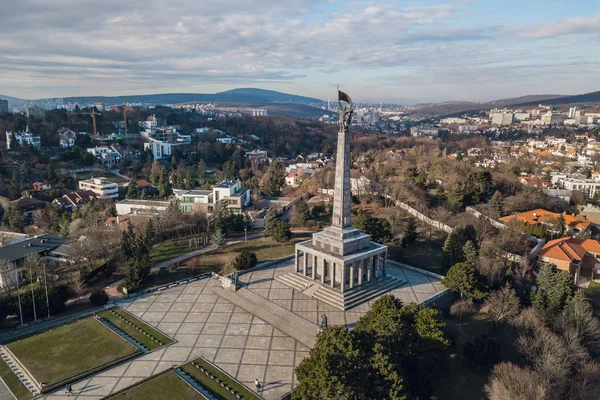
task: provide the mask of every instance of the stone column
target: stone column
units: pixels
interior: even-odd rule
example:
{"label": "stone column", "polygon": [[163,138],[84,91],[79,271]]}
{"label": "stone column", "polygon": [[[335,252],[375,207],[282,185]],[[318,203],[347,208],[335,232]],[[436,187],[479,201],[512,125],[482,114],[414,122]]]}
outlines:
{"label": "stone column", "polygon": [[322,260],[322,271],[321,275],[322,284],[325,285],[325,272],[327,268],[328,270],[327,262],[324,257]]}
{"label": "stone column", "polygon": [[349,270],[349,289],[352,289],[354,286],[354,273],[355,265],[353,264],[351,264],[348,266]]}
{"label": "stone column", "polygon": [[379,255],[375,255],[374,258],[373,269],[374,267],[374,279],[380,278],[379,277]]}
{"label": "stone column", "polygon": [[299,271],[299,260],[300,250],[296,250],[295,253],[295,273],[298,273]]}
{"label": "stone column", "polygon": [[382,265],[383,274],[384,278],[386,276],[386,272],[387,256],[387,252],[383,254],[383,267]]}
{"label": "stone column", "polygon": [[372,257],[369,257],[365,260],[366,264],[366,281],[369,282],[371,281],[372,269]]}
{"label": "stone column", "polygon": [[363,268],[364,260],[359,260],[357,264],[358,270],[357,269],[358,277],[358,284],[359,286],[362,285],[363,281]]}
{"label": "stone column", "polygon": [[331,263],[331,272],[330,279],[331,287],[333,290],[335,285],[336,271],[336,263]]}
{"label": "stone column", "polygon": [[344,293],[345,289],[347,272],[346,274],[346,266],[343,262],[341,265],[341,293]]}
{"label": "stone column", "polygon": [[315,280],[316,278],[316,272],[318,259],[316,255],[311,255],[313,259],[312,262],[312,279]]}
{"label": "stone column", "polygon": [[308,273],[307,274],[308,264],[308,258],[310,257],[309,253],[305,252],[304,253],[304,257],[303,261],[304,265],[303,274],[304,277],[307,277]]}

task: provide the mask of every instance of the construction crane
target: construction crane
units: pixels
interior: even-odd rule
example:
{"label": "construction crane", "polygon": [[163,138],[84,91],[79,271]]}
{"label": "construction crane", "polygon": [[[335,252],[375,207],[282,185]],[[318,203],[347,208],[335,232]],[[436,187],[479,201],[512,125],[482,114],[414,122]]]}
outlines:
{"label": "construction crane", "polygon": [[101,113],[95,111],[94,107],[91,112],[76,112],[72,114],[89,115],[87,114],[91,115],[93,123],[93,135],[94,139],[97,139],[97,132],[96,117],[97,115],[101,115]]}
{"label": "construction crane", "polygon": [[127,136],[127,112],[126,114],[127,108],[127,106],[124,102],[123,106],[124,122],[124,126],[125,136]]}

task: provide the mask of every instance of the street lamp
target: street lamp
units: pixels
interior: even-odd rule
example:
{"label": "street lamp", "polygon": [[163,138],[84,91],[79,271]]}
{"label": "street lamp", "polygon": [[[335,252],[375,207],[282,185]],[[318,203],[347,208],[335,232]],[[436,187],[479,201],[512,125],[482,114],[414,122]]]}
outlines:
{"label": "street lamp", "polygon": [[247,241],[247,228],[245,225],[244,229],[245,237],[245,241]]}

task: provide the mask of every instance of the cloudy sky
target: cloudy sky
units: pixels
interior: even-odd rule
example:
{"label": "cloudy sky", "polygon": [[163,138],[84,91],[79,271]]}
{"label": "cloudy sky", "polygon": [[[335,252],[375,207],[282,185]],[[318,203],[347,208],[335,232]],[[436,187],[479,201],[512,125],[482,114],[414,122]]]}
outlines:
{"label": "cloudy sky", "polygon": [[560,2],[529,0],[377,1],[293,0],[3,0],[0,14],[0,94],[28,98],[86,95],[111,95],[174,92],[214,92],[239,87],[258,87],[327,99],[338,82],[359,101],[390,101],[407,103],[452,100],[485,100],[531,94],[572,94],[600,90],[600,0],[575,0]]}

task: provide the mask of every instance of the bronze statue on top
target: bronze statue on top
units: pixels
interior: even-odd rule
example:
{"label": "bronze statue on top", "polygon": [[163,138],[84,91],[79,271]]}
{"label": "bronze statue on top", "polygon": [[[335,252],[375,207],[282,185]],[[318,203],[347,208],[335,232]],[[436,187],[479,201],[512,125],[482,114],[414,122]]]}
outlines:
{"label": "bronze statue on top", "polygon": [[[338,93],[339,115],[339,122],[341,129],[345,132],[347,132],[349,127],[350,127],[353,114],[353,104],[351,99],[349,95],[339,90],[339,84],[338,87]],[[349,105],[346,107],[342,107],[342,101],[346,102]]]}

